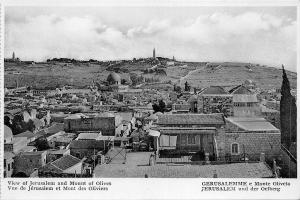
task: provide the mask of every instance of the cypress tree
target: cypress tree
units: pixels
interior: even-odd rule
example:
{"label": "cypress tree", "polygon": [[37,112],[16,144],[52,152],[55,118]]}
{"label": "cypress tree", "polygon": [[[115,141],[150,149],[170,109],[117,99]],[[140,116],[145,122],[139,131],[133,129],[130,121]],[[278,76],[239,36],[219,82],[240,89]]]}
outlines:
{"label": "cypress tree", "polygon": [[281,132],[281,143],[289,149],[290,146],[292,142],[296,142],[297,134],[297,111],[295,98],[291,95],[290,90],[290,84],[288,79],[283,64],[282,67],[282,73],[283,71],[282,79],[283,77],[281,90],[280,111]]}

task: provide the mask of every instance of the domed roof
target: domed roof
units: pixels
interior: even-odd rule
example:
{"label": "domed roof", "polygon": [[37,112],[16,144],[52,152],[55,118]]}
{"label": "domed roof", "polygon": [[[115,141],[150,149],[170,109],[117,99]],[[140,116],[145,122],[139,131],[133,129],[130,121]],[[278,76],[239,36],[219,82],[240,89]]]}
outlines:
{"label": "domed roof", "polygon": [[110,82],[121,82],[121,78],[120,75],[116,74],[118,73],[113,72],[109,74],[107,78],[107,81]]}
{"label": "domed roof", "polygon": [[4,125],[4,135],[5,139],[9,139],[13,137],[13,134],[11,128],[7,127],[9,126]]}
{"label": "domed roof", "polygon": [[249,79],[245,80],[244,84],[251,85],[249,84],[253,84],[253,81]]}

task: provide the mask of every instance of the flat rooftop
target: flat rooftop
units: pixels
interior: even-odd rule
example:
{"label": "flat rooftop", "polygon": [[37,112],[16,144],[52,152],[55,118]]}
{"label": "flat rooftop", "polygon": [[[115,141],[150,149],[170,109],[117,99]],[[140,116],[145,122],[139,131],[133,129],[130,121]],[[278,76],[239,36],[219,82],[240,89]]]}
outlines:
{"label": "flat rooftop", "polygon": [[246,117],[245,118],[239,117],[240,118],[232,117],[228,117],[230,118],[226,118],[226,120],[237,126],[242,129],[246,131],[269,131],[276,132],[280,133],[279,129],[278,129],[265,119],[264,118],[260,118]]}
{"label": "flat rooftop", "polygon": [[131,153],[127,153],[126,162],[125,164],[120,163],[114,164],[109,164],[97,165],[94,172],[96,177],[111,178],[144,178],[146,173],[149,178],[213,178],[215,171],[217,174],[218,178],[255,178],[272,177],[273,174],[271,170],[266,164],[261,162],[253,163],[235,163],[231,164],[211,165],[205,165],[175,164],[177,165],[157,164],[149,167],[149,159],[151,152],[133,152]]}

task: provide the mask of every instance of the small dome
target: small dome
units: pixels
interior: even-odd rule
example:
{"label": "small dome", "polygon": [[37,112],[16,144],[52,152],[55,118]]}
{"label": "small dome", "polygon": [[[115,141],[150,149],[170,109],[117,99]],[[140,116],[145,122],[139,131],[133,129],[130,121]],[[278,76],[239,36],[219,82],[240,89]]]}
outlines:
{"label": "small dome", "polygon": [[249,79],[247,79],[244,83],[244,84],[249,85],[253,84],[253,81]]}
{"label": "small dome", "polygon": [[13,134],[11,128],[7,127],[9,126],[4,125],[4,138],[7,143],[11,142],[12,138],[13,138]]}
{"label": "small dome", "polygon": [[107,78],[107,82],[112,83],[119,83],[120,84],[121,83],[121,79],[120,75],[116,74],[118,73],[113,72],[109,74]]}

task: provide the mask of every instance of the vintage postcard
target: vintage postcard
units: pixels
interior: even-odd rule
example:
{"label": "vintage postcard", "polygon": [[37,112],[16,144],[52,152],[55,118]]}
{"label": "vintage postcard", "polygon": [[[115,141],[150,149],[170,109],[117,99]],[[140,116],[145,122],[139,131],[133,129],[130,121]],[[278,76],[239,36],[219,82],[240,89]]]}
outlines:
{"label": "vintage postcard", "polygon": [[1,199],[209,199],[300,199],[297,163],[297,87],[297,74],[299,63],[299,1],[180,1],[135,1],[41,1],[33,0],[25,2],[15,0],[1,2],[1,130]]}

